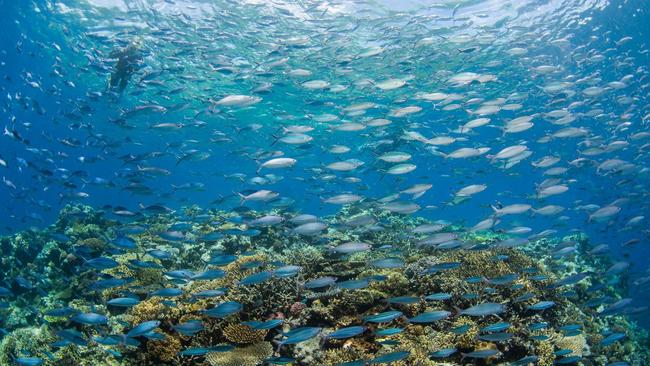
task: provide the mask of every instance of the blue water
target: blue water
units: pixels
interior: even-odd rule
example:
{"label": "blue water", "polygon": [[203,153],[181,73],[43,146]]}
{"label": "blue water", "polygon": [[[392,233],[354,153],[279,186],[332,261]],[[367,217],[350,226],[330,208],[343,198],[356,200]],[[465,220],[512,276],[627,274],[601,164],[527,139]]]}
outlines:
{"label": "blue water", "polygon": [[[647,286],[633,283],[648,276],[648,156],[650,7],[646,1],[446,1],[442,4],[425,1],[319,2],[141,1],[87,1],[0,1],[3,17],[0,60],[2,111],[1,159],[2,235],[51,225],[67,203],[82,203],[109,212],[121,209],[136,212],[156,203],[179,211],[186,206],[232,210],[241,206],[240,195],[266,188],[280,195],[270,202],[243,202],[246,207],[261,211],[281,208],[288,213],[307,213],[322,217],[337,213],[341,206],[324,203],[325,199],[343,193],[355,193],[368,204],[421,183],[433,185],[418,199],[403,193],[399,200],[417,203],[421,209],[411,215],[471,227],[494,214],[492,206],[529,203],[535,209],[551,204],[565,207],[561,213],[549,217],[531,212],[504,216],[493,229],[502,232],[519,226],[530,228],[524,237],[552,228],[554,237],[584,232],[591,246],[608,243],[611,261],[629,261],[630,269],[617,281],[638,307],[649,300]],[[110,53],[134,43],[141,58],[123,91],[107,86],[117,62]],[[389,150],[409,153],[416,170],[402,175],[385,174],[392,165],[377,158]],[[509,167],[493,155],[512,145],[525,145],[532,155]],[[312,141],[298,146],[281,141],[290,126],[309,126]],[[298,160],[292,168],[257,169],[276,152]],[[390,125],[353,131],[336,130],[344,122],[366,123],[373,118],[388,118]],[[262,99],[251,106],[222,106],[216,102],[229,95],[245,95]],[[454,192],[471,184],[486,184],[486,190],[454,205]],[[568,192],[540,199],[539,186],[546,179],[558,179],[549,185],[568,186]],[[357,159],[365,163],[351,172],[328,171],[327,164],[346,159]],[[503,131],[508,120],[531,115],[532,127],[511,134]],[[491,149],[475,158],[455,159],[443,156],[465,147]],[[552,167],[568,168],[556,175],[532,164],[547,155],[560,158]],[[621,211],[601,220],[589,219],[592,213],[611,204]],[[458,128],[475,118],[490,118],[490,124],[463,131]],[[311,91],[302,84],[310,80],[326,80],[329,88]],[[397,78],[406,82],[393,90],[382,90],[380,81]],[[367,101],[375,104],[357,115],[344,108]],[[401,117],[390,112],[410,105],[423,109]],[[468,83],[455,84],[451,79],[461,73],[476,73]],[[350,152],[338,155],[328,150],[333,144],[349,146]],[[423,93],[446,93],[447,100],[425,100]],[[621,159],[617,169],[597,168],[610,159]],[[631,316],[647,328],[647,310]],[[565,128],[575,128],[575,137],[552,136]],[[140,106],[163,106],[165,110],[132,112]],[[499,108],[483,114],[476,110],[486,102]],[[447,136],[455,141],[439,146],[431,138]],[[178,128],[167,129],[152,127],[162,123],[178,123]],[[566,83],[558,92],[543,88],[558,82]],[[422,142],[405,137],[415,131],[425,138]],[[333,122],[318,122],[325,113],[336,117]],[[141,171],[148,168],[160,169],[154,174]],[[296,70],[308,70],[308,75],[296,75]],[[259,174],[266,181],[250,182]],[[147,192],[131,192],[135,186]]]}

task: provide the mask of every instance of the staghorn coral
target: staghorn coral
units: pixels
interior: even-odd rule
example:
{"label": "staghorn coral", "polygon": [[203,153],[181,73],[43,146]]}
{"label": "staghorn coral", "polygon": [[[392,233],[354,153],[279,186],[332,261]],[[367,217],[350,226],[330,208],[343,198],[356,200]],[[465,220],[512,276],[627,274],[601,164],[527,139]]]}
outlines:
{"label": "staghorn coral", "polygon": [[256,366],[262,364],[262,362],[273,354],[273,348],[270,342],[263,341],[244,347],[239,348],[226,352],[218,352],[210,353],[204,357],[210,366]]}

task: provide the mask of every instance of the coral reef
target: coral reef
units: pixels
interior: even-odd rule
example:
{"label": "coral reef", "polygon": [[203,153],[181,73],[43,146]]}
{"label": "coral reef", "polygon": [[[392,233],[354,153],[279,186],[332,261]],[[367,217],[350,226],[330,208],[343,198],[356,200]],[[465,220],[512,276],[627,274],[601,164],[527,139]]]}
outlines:
{"label": "coral reef", "polygon": [[[331,227],[319,239],[288,235],[279,227],[262,227],[252,236],[236,234],[247,229],[232,212],[210,211],[207,218],[192,224],[183,244],[161,239],[157,233],[179,221],[171,212],[138,218],[137,224],[144,229],[130,236],[138,247],[117,252],[110,242],[125,225],[84,206],[68,206],[54,226],[42,232],[31,231],[0,239],[3,254],[2,274],[6,280],[21,276],[26,280],[12,284],[5,309],[0,309],[3,327],[8,331],[0,345],[0,364],[10,364],[15,356],[28,354],[42,358],[47,365],[259,365],[271,356],[295,358],[294,365],[333,365],[361,359],[369,360],[385,353],[408,350],[409,357],[393,365],[418,365],[471,364],[460,354],[493,348],[501,353],[485,364],[508,364],[528,355],[538,355],[540,366],[552,366],[560,357],[555,352],[581,357],[585,365],[600,365],[612,360],[624,360],[635,366],[650,363],[647,334],[622,314],[598,315],[607,304],[581,306],[595,295],[619,300],[626,295],[616,286],[604,285],[595,293],[589,288],[597,283],[591,277],[566,287],[553,285],[567,276],[594,271],[609,265],[606,258],[576,255],[574,260],[558,261],[549,254],[548,248],[566,241],[576,242],[577,252],[589,250],[587,238],[579,235],[558,239],[542,238],[515,249],[493,245],[508,237],[494,232],[465,233],[457,227],[447,226],[444,232],[458,232],[464,244],[461,250],[439,250],[421,245],[422,235],[406,234],[426,220],[366,209],[346,207],[335,216],[326,218]],[[162,322],[156,331],[163,339],[136,338],[141,346],[97,345],[90,339],[108,334],[123,334],[139,324],[152,320]],[[108,325],[86,326],[69,321],[70,315],[53,315],[46,312],[67,307],[75,312],[94,312],[111,316]],[[285,345],[275,350],[271,342],[280,341],[280,333],[302,326],[324,328],[322,334],[300,343]],[[476,317],[457,313],[481,302],[504,303],[505,311],[495,316]],[[330,276],[338,281],[367,280],[367,284],[353,290],[332,285],[306,289],[304,282]],[[261,282],[243,283],[250,276],[285,265],[300,266],[295,276],[262,278]],[[496,322],[508,322],[509,340],[489,342],[479,339],[487,333],[481,329]],[[239,302],[244,310],[223,319],[206,315],[205,310],[227,301]],[[223,276],[201,280],[170,276],[168,271],[191,269],[197,272],[217,268],[224,271]],[[52,347],[62,329],[78,330],[89,345],[66,344],[60,347]],[[449,319],[416,325],[406,320],[425,311],[448,310]],[[350,254],[335,253],[330,247],[353,241],[372,243],[374,249]],[[398,309],[403,315],[388,324],[365,323],[365,316]],[[332,339],[325,336],[339,328],[366,325],[364,333],[348,339]],[[85,260],[109,254],[118,265],[100,270],[84,267]],[[96,291],[87,290],[97,280],[128,277],[132,281]],[[193,335],[181,335],[174,327],[189,320],[200,321],[203,327]],[[127,295],[136,297],[140,303],[126,308],[107,306],[106,301]],[[284,319],[278,328],[256,330],[242,322]],[[351,222],[355,220],[382,226],[382,230],[335,226],[336,222]],[[151,296],[151,292],[162,287],[176,287],[182,292],[174,297]],[[627,337],[610,345],[601,345],[605,333],[624,332]],[[385,267],[368,264],[390,257],[399,257],[405,264]],[[429,358],[432,352],[453,347],[459,352],[440,359]],[[400,334],[377,336],[376,330],[388,327],[404,328]],[[212,257],[232,253],[232,261],[217,265],[209,264]],[[542,300],[554,302],[555,306],[540,312],[529,307]],[[565,334],[558,329],[566,324],[580,324],[578,334]],[[447,294],[448,300],[424,300],[425,296],[438,293]],[[148,252],[155,249],[170,253],[166,258],[151,257]],[[209,348],[227,344],[234,346],[233,350],[214,352]],[[203,348],[206,354],[182,355],[183,350]],[[196,297],[199,292],[218,290],[216,296]],[[225,233],[206,241],[199,238],[213,232]],[[156,265],[147,268],[132,265],[146,260]],[[536,323],[549,323],[545,329],[530,330]],[[35,259],[20,267],[17,262],[28,256]],[[194,207],[186,212],[195,216],[201,211]],[[35,281],[39,270],[46,280]],[[414,300],[387,301],[405,296]],[[28,285],[38,283],[39,292]],[[263,214],[247,212],[253,218]]]}

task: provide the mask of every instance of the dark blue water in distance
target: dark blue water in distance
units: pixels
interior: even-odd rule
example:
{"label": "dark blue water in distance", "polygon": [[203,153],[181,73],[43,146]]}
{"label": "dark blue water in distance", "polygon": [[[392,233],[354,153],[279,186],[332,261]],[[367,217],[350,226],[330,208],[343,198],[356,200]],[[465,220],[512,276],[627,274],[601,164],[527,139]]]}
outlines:
{"label": "dark blue water in distance", "polygon": [[[470,1],[207,1],[153,0],[1,1],[0,66],[1,129],[0,144],[2,266],[0,270],[0,364],[143,364],[281,364],[338,364],[406,357],[397,365],[436,365],[429,354],[446,345],[458,351],[438,361],[453,364],[512,364],[529,355],[531,364],[644,365],[650,362],[647,336],[650,293],[649,249],[650,117],[650,3],[643,1]],[[489,342],[479,331],[461,343],[451,331],[465,316],[477,329],[500,320],[510,322],[513,339]],[[285,321],[253,341],[233,340],[223,327],[250,327],[240,323],[278,318]],[[350,301],[339,282],[368,278],[373,303],[354,303],[341,312],[331,303]],[[363,317],[396,309],[402,316],[379,327],[400,327],[408,334],[381,338]],[[229,300],[244,306],[241,311],[216,319],[202,312]],[[477,317],[457,312],[481,303],[502,304],[506,310]],[[424,324],[406,320],[433,309],[449,311],[449,318]],[[348,326],[364,326],[363,333],[339,341],[326,338],[329,333]],[[179,335],[173,326],[194,318],[206,328],[193,335]],[[406,339],[450,333],[451,342],[417,346]],[[191,276],[219,267],[228,273],[204,282]],[[452,299],[436,304],[423,299],[432,292],[450,292]],[[294,344],[291,329],[320,328]],[[198,289],[223,289],[223,295],[197,300]],[[128,282],[94,291],[93,284],[110,278]],[[146,321],[160,321],[139,336],[127,333]],[[460,259],[460,267],[436,272],[431,266]],[[152,295],[161,288],[178,288],[183,295],[168,297]],[[530,324],[547,320],[554,331],[529,331]],[[391,268],[372,261],[398,257],[404,264]],[[134,298],[139,305],[112,306],[109,299]],[[312,289],[308,281],[330,276],[336,281]],[[233,254],[236,262],[222,266],[209,259]],[[551,309],[539,311],[529,307],[543,300],[554,301]],[[278,269],[287,264],[301,267],[284,278]],[[158,314],[140,309],[153,300],[161,307]],[[538,267],[528,272],[514,258],[521,257]],[[93,313],[106,317],[95,324],[79,316]],[[581,326],[576,334],[566,334],[570,318]],[[397,296],[417,297],[407,304],[385,300]],[[476,257],[483,261],[484,273],[468,264]],[[517,277],[504,285],[493,279],[506,274]],[[249,298],[264,287],[266,302]],[[262,271],[249,286],[238,282]],[[406,275],[402,286],[385,279]],[[563,352],[568,344],[584,344],[570,353]],[[182,269],[192,272],[178,277],[169,272]],[[621,333],[610,345],[604,338]],[[517,299],[528,292],[534,299]]]}

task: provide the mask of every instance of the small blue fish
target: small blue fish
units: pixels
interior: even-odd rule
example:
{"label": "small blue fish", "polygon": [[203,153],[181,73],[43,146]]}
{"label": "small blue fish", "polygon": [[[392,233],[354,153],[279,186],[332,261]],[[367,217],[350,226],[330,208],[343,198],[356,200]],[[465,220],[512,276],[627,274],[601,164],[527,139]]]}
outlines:
{"label": "small blue fish", "polygon": [[555,361],[556,364],[564,365],[565,364],[570,364],[575,363],[581,360],[582,358],[581,356],[575,355],[577,356],[573,356],[565,357],[561,359]]}
{"label": "small blue fish", "polygon": [[364,317],[364,322],[373,323],[384,323],[389,322],[398,318],[403,315],[403,313],[399,311],[386,311],[388,312],[384,312]]}
{"label": "small blue fish", "polygon": [[150,296],[154,297],[177,297],[183,294],[183,290],[176,288],[164,288],[151,292]]}
{"label": "small blue fish", "polygon": [[322,277],[311,280],[304,283],[303,287],[309,289],[315,289],[319,288],[328,287],[336,283],[336,277],[326,276]]}
{"label": "small blue fish", "polygon": [[274,328],[279,326],[283,324],[285,320],[281,319],[272,319],[264,322],[254,321],[244,322],[241,324],[247,325],[254,329],[259,330],[266,330]]}
{"label": "small blue fish", "polygon": [[151,261],[143,261],[135,259],[131,259],[130,261],[129,259],[129,268],[135,269],[133,268],[153,269],[161,269],[164,267],[163,266],[155,262]]}
{"label": "small blue fish", "polygon": [[223,295],[225,294],[224,290],[220,289],[213,289],[211,290],[206,290],[202,291],[192,294],[193,297],[202,298],[209,298]]}
{"label": "small blue fish", "polygon": [[225,266],[233,262],[237,259],[237,256],[233,255],[227,255],[223,254],[225,255],[220,255],[212,257],[208,263],[208,264],[216,266]]}
{"label": "small blue fish", "polygon": [[484,327],[479,330],[482,332],[499,332],[507,329],[510,327],[510,323],[506,322],[497,322]]}
{"label": "small blue fish", "polygon": [[172,328],[182,335],[189,336],[193,336],[204,329],[203,321],[198,320],[189,320],[186,322],[182,323],[172,326]]}
{"label": "small blue fish", "polygon": [[121,249],[131,250],[137,248],[137,245],[135,241],[129,237],[125,236],[124,236],[111,240],[111,244]]}
{"label": "small blue fish", "polygon": [[437,351],[430,353],[430,357],[435,358],[444,358],[448,357],[457,352],[457,348],[444,348]]}
{"label": "small blue fish", "polygon": [[497,355],[501,353],[497,350],[491,349],[485,349],[483,350],[479,350],[467,353],[461,353],[462,357],[465,358],[475,358],[484,359],[492,357]]}
{"label": "small blue fish", "polygon": [[448,293],[433,293],[435,294],[428,295],[424,297],[425,300],[432,301],[444,301],[450,299],[451,299],[452,295]]}
{"label": "small blue fish", "polygon": [[432,311],[421,313],[414,317],[407,319],[412,323],[429,323],[441,320],[448,318],[451,314],[449,311],[439,310],[437,311]]}
{"label": "small blue fish", "polygon": [[478,336],[478,339],[490,342],[503,342],[511,339],[511,338],[515,335],[511,333],[489,333],[491,334],[486,334]]}
{"label": "small blue fish", "polygon": [[600,343],[603,346],[608,346],[621,340],[625,338],[627,334],[623,333],[613,333],[601,340]]}
{"label": "small blue fish", "polygon": [[360,279],[356,280],[349,280],[336,283],[336,287],[349,290],[356,290],[366,288],[368,287],[370,283],[370,279]]}
{"label": "small blue fish", "polygon": [[265,362],[273,365],[289,365],[294,363],[297,361],[293,358],[289,357],[272,357],[267,359],[266,358]]}
{"label": "small blue fish", "polygon": [[281,345],[290,344],[294,344],[306,341],[316,336],[321,332],[322,328],[318,327],[303,327],[299,328],[296,328],[282,334],[287,338],[278,343]]}
{"label": "small blue fish", "polygon": [[378,268],[389,269],[400,268],[404,267],[405,263],[404,262],[401,258],[393,257],[390,257],[386,258],[369,261],[369,265]]}
{"label": "small blue fish", "polygon": [[233,350],[235,347],[231,345],[218,345],[220,346],[208,347],[191,347],[187,348],[177,353],[181,356],[200,356],[205,355],[212,352],[227,352]]}
{"label": "small blue fish", "polygon": [[527,306],[527,309],[534,311],[542,311],[550,308],[554,306],[555,306],[555,302],[551,301],[541,301],[534,304]]}
{"label": "small blue fish", "polygon": [[455,334],[460,335],[467,333],[467,331],[472,327],[468,324],[463,325],[459,326],[458,326],[451,329],[451,332]]}
{"label": "small blue fish", "polygon": [[378,329],[374,332],[376,336],[382,337],[383,336],[389,336],[398,334],[403,332],[405,330],[402,328],[386,328],[384,329]]}
{"label": "small blue fish", "polygon": [[427,269],[426,273],[436,273],[442,271],[450,270],[458,268],[461,266],[461,262],[442,262],[444,263],[439,263],[432,266]]}
{"label": "small blue fish", "polygon": [[25,366],[38,366],[43,365],[44,361],[42,358],[34,357],[20,357],[15,359],[15,361],[18,365]]}
{"label": "small blue fish", "polygon": [[126,333],[126,337],[132,338],[144,335],[152,331],[160,326],[160,320],[152,320],[150,321],[146,321],[139,324],[134,327],[128,332]]}
{"label": "small blue fish", "polygon": [[533,356],[526,356],[519,359],[510,364],[510,366],[527,366],[531,364],[535,364],[539,361],[539,357],[537,356],[531,355]]}
{"label": "small blue fish", "polygon": [[396,362],[404,359],[410,356],[410,352],[406,351],[396,351],[398,352],[393,352],[381,355],[373,359],[368,361],[369,364],[380,364]]}
{"label": "small blue fish", "polygon": [[172,255],[168,252],[160,249],[156,249],[148,251],[147,250],[147,254],[157,259],[161,260],[165,260],[170,259]]}
{"label": "small blue fish", "polygon": [[273,275],[279,278],[287,278],[292,277],[296,275],[301,271],[302,267],[293,265],[288,265],[277,268],[273,271]]}
{"label": "small blue fish", "polygon": [[81,324],[90,325],[99,325],[108,323],[108,318],[103,315],[95,313],[81,313],[69,318],[73,321]]}
{"label": "small blue fish", "polygon": [[254,285],[262,283],[269,280],[273,277],[273,272],[269,271],[261,271],[263,272],[256,273],[248,276],[239,281],[239,285],[243,286]]}
{"label": "small blue fish", "polygon": [[208,316],[218,318],[224,318],[228,316],[239,312],[243,309],[243,305],[241,303],[233,301],[228,301],[230,302],[225,302],[218,305],[210,309],[204,310],[203,313]]}
{"label": "small blue fish", "polygon": [[118,298],[114,298],[110,300],[107,301],[107,304],[112,306],[121,307],[132,307],[140,303],[138,299],[130,297],[120,297]]}
{"label": "small blue fish", "polygon": [[545,322],[541,322],[537,323],[534,323],[530,324],[528,328],[532,331],[540,330],[543,329],[547,328],[549,324]]}
{"label": "small blue fish", "polygon": [[95,258],[85,261],[84,266],[99,270],[104,270],[114,268],[119,266],[118,262],[110,258],[104,257],[97,257],[99,258]]}
{"label": "small blue fish", "polygon": [[79,311],[71,307],[64,307],[62,308],[54,309],[47,311],[44,313],[42,313],[46,316],[55,317],[65,317],[69,316],[78,312]]}
{"label": "small blue fish", "polygon": [[420,302],[420,298],[419,297],[411,296],[403,296],[399,297],[395,297],[389,298],[387,299],[388,303],[395,304],[408,305],[415,304]]}
{"label": "small blue fish", "polygon": [[74,329],[65,329],[56,332],[56,335],[64,340],[68,343],[70,343],[82,346],[87,346],[88,342],[80,332]]}
{"label": "small blue fish", "polygon": [[93,340],[99,344],[101,344],[107,346],[116,346],[121,344],[124,338],[120,335],[108,335],[106,336],[97,336],[93,337]]}
{"label": "small blue fish", "polygon": [[200,280],[212,280],[222,278],[226,275],[225,271],[218,269],[210,269],[212,270],[208,270],[194,274],[189,277],[190,279],[195,281]]}
{"label": "small blue fish", "polygon": [[354,337],[366,331],[366,327],[362,326],[351,326],[349,327],[341,328],[325,336],[328,338],[339,339],[345,339],[349,338]]}

